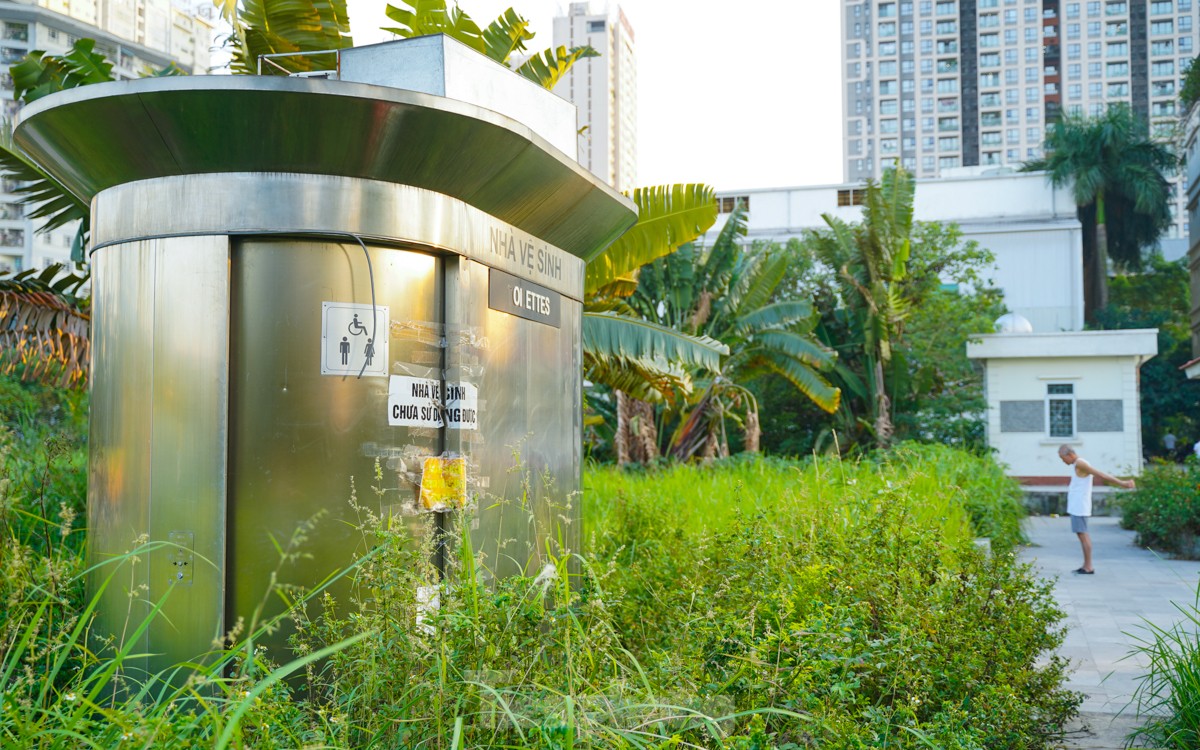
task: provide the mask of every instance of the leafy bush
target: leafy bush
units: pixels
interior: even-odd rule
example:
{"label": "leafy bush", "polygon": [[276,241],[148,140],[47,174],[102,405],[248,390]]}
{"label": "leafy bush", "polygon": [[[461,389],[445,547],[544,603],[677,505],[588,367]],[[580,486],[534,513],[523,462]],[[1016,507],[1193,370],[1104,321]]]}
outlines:
{"label": "leafy bush", "polygon": [[1186,559],[1200,559],[1200,461],[1192,457],[1183,465],[1157,465],[1148,467],[1138,479],[1136,490],[1125,494],[1121,501],[1122,527],[1137,531],[1136,544],[1165,551]]}

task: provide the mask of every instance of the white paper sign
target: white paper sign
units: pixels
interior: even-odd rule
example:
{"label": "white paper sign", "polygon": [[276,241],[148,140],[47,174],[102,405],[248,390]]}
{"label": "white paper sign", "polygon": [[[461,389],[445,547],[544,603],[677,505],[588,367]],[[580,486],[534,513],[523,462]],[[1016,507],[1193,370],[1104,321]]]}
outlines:
{"label": "white paper sign", "polygon": [[443,426],[441,400],[441,380],[392,375],[389,381],[388,406],[388,425],[393,426],[426,427],[439,428]]}
{"label": "white paper sign", "polygon": [[322,303],[321,375],[347,375],[369,377],[384,377],[388,375],[389,310],[387,306],[326,301]]}
{"label": "white paper sign", "polygon": [[445,384],[445,402],[443,402],[442,382],[436,379],[394,375],[389,378],[388,408],[388,425],[439,428],[446,426],[453,429],[478,430],[478,388],[472,384],[464,383]]}
{"label": "white paper sign", "polygon": [[471,430],[478,430],[478,388],[472,384],[464,383],[448,384],[446,386],[446,416],[447,426],[454,429]]}

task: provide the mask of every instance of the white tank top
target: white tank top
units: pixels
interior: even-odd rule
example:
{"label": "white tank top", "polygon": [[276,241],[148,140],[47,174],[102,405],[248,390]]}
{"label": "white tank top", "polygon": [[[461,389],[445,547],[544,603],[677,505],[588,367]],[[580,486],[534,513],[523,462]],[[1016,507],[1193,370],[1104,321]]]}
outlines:
{"label": "white tank top", "polygon": [[1084,477],[1079,476],[1073,464],[1070,479],[1067,496],[1067,514],[1075,516],[1092,516],[1092,499],[1093,477],[1090,473]]}

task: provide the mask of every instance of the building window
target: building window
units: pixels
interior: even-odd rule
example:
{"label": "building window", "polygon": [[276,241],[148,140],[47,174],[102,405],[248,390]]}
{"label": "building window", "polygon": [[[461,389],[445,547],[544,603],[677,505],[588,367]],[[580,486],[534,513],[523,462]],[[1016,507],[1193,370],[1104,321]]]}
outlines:
{"label": "building window", "polygon": [[730,213],[740,204],[744,210],[748,212],[750,208],[750,195],[743,195],[741,196],[724,196],[717,199],[720,213]]}
{"label": "building window", "polygon": [[606,26],[605,20],[599,20],[597,21],[588,21],[587,27],[588,33],[604,33]]}
{"label": "building window", "polygon": [[1047,395],[1046,399],[1049,431],[1049,438],[1069,438],[1075,436],[1075,397],[1073,384],[1053,383],[1047,385]]}
{"label": "building window", "polygon": [[837,206],[857,206],[864,205],[866,196],[866,189],[839,189],[837,192]]}
{"label": "building window", "polygon": [[1174,34],[1174,24],[1172,20],[1164,20],[1162,21],[1155,21],[1151,23],[1151,34]]}

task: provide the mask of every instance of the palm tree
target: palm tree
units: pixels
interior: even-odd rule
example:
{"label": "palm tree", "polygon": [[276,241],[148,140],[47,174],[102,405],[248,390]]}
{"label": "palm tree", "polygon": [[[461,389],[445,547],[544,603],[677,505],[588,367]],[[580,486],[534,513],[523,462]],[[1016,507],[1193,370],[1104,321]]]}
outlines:
{"label": "palm tree", "polygon": [[818,259],[834,272],[841,301],[845,308],[848,326],[858,340],[863,356],[863,372],[855,373],[841,366],[834,373],[849,390],[865,395],[868,418],[856,420],[870,432],[879,447],[886,447],[890,442],[894,429],[885,373],[892,357],[892,345],[906,312],[906,305],[899,286],[907,273],[913,223],[914,181],[906,171],[897,168],[886,170],[879,183],[868,183],[862,223],[852,224],[827,214],[822,216],[828,228],[808,232],[806,239]]}
{"label": "palm tree", "polygon": [[1134,270],[1141,268],[1143,249],[1155,242],[1170,222],[1171,185],[1164,176],[1174,171],[1178,160],[1169,145],[1150,139],[1147,124],[1126,105],[1115,105],[1096,118],[1068,115],[1057,122],[1045,141],[1046,157],[1024,164],[1025,171],[1045,171],[1054,186],[1071,185],[1083,231],[1084,320],[1094,324],[1095,312],[1107,304],[1108,257],[1119,266]]}
{"label": "palm tree", "polygon": [[640,315],[694,336],[704,336],[723,343],[730,351],[695,402],[686,408],[682,423],[672,438],[670,452],[678,459],[729,453],[723,426],[727,415],[737,419],[733,405],[745,412],[744,428],[746,450],[757,451],[760,434],[757,403],[745,384],[770,375],[784,377],[798,392],[828,413],[837,409],[841,394],[820,372],[832,366],[835,355],[812,338],[813,308],[809,300],[772,301],[792,259],[787,251],[775,245],[745,250],[738,242],[746,235],[746,212],[740,205],[731,214],[710,249],[689,245],[643,269],[630,304]]}

